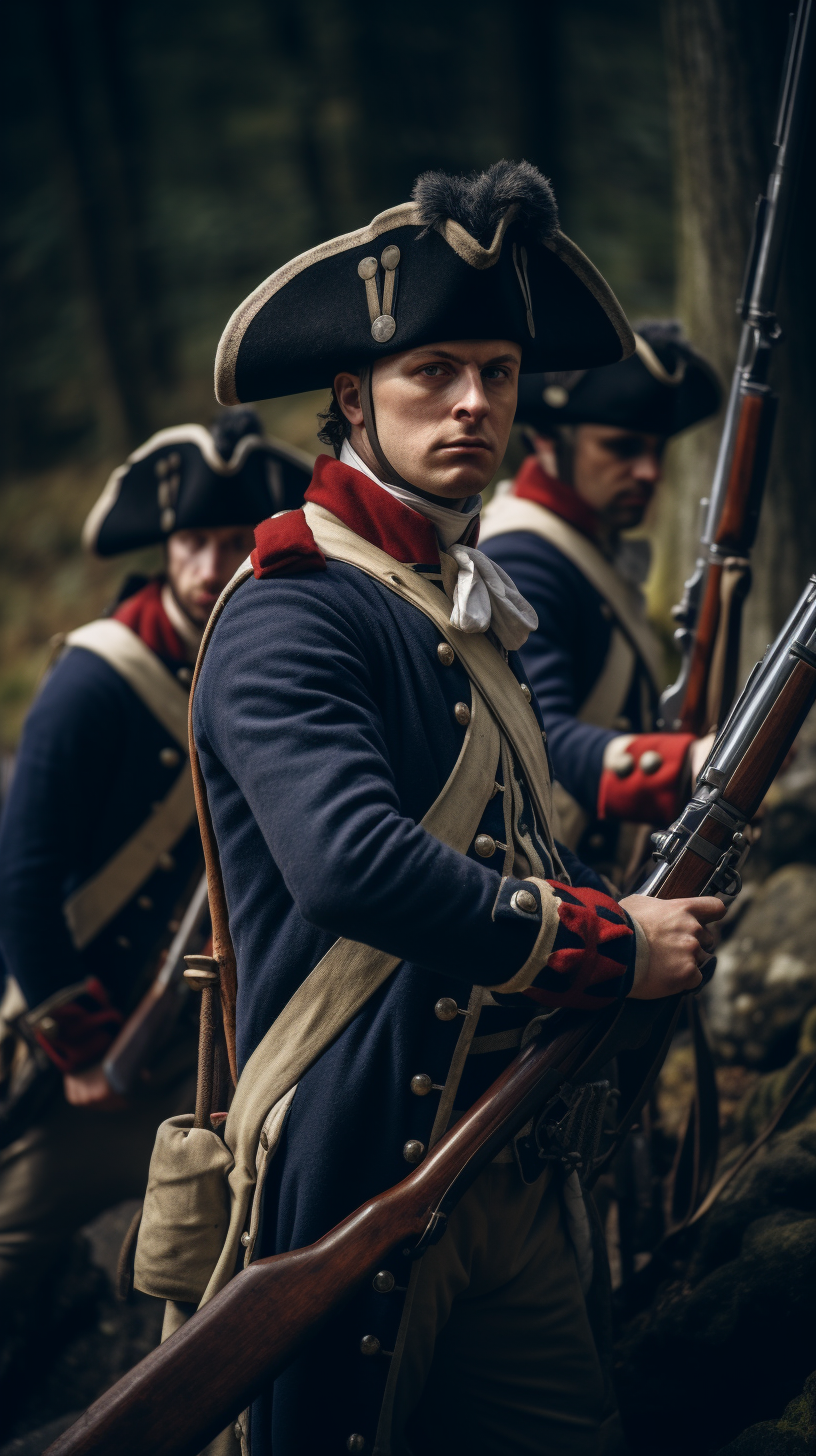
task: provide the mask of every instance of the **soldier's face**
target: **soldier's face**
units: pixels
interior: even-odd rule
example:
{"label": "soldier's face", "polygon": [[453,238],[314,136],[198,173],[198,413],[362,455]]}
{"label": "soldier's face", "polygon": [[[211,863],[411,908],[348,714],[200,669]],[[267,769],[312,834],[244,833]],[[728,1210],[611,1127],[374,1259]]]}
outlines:
{"label": "soldier's face", "polygon": [[181,530],[172,534],[167,540],[167,577],[175,598],[185,613],[195,625],[205,626],[219,595],[254,546],[254,529],[250,526]]}
{"label": "soldier's face", "polygon": [[[371,381],[378,436],[387,459],[404,479],[423,490],[447,499],[460,499],[482,492],[495,474],[505,452],[515,412],[521,349],[515,342],[490,340],[442,343],[401,353],[377,362]],[[344,373],[335,379],[335,391],[341,407],[352,425],[351,444],[375,473],[380,469],[367,441],[359,399],[359,376]]]}
{"label": "soldier's face", "polygon": [[662,459],[666,440],[661,436],[630,431],[614,427],[585,424],[576,428],[572,483],[577,494],[599,513],[609,526],[616,530],[625,530],[640,524],[662,474]]}

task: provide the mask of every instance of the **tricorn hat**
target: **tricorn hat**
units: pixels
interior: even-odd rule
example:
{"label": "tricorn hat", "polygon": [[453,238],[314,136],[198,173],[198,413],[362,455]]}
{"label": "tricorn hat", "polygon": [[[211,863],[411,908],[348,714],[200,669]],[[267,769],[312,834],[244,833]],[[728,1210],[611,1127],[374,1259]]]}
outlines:
{"label": "tricorn hat", "polygon": [[680,325],[673,321],[654,321],[635,325],[635,353],[621,362],[600,368],[525,376],[519,383],[516,419],[545,434],[558,425],[586,423],[609,425],[668,438],[716,413],[722,400],[722,389],[714,370],[683,336]]}
{"label": "tricorn hat", "polygon": [[369,366],[379,358],[443,340],[508,339],[522,346],[522,370],[569,370],[613,363],[627,357],[635,347],[630,327],[610,287],[581,251],[559,230],[557,208],[549,182],[531,164],[500,161],[483,173],[465,177],[426,172],[415,184],[412,200],[378,214],[368,226],[321,244],[285,265],[263,282],[235,312],[223,333],[216,360],[216,395],[224,405],[330,386],[337,372]]}
{"label": "tricorn hat", "polygon": [[308,455],[281,441],[264,436],[259,418],[252,409],[243,408],[224,410],[209,428],[191,424],[161,430],[130,455],[127,461],[113,472],[83,528],[83,545],[103,557],[161,542],[177,530],[255,524],[275,512],[300,507],[312,474],[313,462]]}

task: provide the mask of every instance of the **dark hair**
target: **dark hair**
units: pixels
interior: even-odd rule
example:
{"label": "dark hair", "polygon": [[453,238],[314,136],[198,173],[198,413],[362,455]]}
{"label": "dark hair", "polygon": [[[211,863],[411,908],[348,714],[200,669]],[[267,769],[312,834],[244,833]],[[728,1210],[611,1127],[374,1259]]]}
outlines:
{"label": "dark hair", "polygon": [[318,413],[318,419],[324,423],[316,436],[322,443],[333,449],[336,458],[339,458],[344,440],[350,436],[351,430],[350,422],[342,411],[333,388],[332,388],[329,401],[326,409]]}

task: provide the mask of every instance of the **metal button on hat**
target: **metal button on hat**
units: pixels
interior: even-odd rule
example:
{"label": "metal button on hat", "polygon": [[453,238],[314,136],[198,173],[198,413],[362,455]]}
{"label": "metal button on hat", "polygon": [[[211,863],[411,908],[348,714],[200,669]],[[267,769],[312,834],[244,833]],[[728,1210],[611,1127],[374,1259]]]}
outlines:
{"label": "metal button on hat", "polygon": [[361,1353],[367,1356],[374,1356],[380,1353],[381,1344],[378,1338],[372,1335],[364,1335],[360,1342],[360,1349]]}
{"label": "metal button on hat", "polygon": [[386,1294],[391,1292],[395,1286],[395,1276],[389,1271],[382,1270],[376,1273],[372,1281],[373,1287],[375,1291],[381,1294]]}
{"label": "metal button on hat", "polygon": [[521,889],[514,892],[510,901],[511,907],[526,914],[534,914],[538,912],[539,906],[535,895],[531,890]]}
{"label": "metal button on hat", "polygon": [[411,1164],[415,1164],[422,1160],[425,1153],[425,1146],[421,1141],[414,1139],[410,1139],[404,1144],[403,1151],[403,1156],[405,1160]]}
{"label": "metal button on hat", "polygon": [[465,726],[469,724],[471,716],[470,708],[463,702],[457,702],[454,708],[454,715],[457,721],[460,725]]}
{"label": "metal button on hat", "polygon": [[169,746],[161,749],[159,753],[159,760],[164,767],[171,768],[177,766],[181,760],[181,756],[179,751]]}
{"label": "metal button on hat", "polygon": [[448,666],[452,665],[455,655],[451,646],[446,642],[441,642],[437,648],[437,655],[441,665]]}
{"label": "metal button on hat", "polygon": [[364,280],[372,278],[376,275],[378,266],[377,259],[373,257],[366,257],[359,262],[357,271],[360,278]]}
{"label": "metal button on hat", "polygon": [[658,752],[654,750],[647,750],[639,757],[639,768],[644,774],[649,775],[656,773],[662,766],[664,761],[662,755]]}
{"label": "metal button on hat", "polygon": [[442,1021],[449,1021],[455,1018],[457,1014],[466,1014],[465,1011],[459,1008],[455,1000],[449,997],[443,997],[438,1000],[434,1007],[434,1013],[437,1018]]}

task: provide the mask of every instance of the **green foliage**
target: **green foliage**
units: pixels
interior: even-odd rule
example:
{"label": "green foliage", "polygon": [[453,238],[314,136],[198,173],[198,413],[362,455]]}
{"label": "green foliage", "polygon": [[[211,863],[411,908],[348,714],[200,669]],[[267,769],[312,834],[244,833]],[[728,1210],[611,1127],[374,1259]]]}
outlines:
{"label": "green foliage", "polygon": [[[213,354],[226,319],[248,291],[289,257],[407,197],[416,174],[426,168],[479,169],[502,156],[526,157],[554,178],[565,230],[597,261],[634,315],[670,308],[672,282],[667,103],[658,9],[642,0],[567,0],[450,1],[445,7],[385,9],[369,0],[231,0],[178,0],[171,5],[154,0],[33,0],[7,14],[2,88],[7,140],[6,208],[0,225],[4,331],[0,401],[0,589],[0,706],[23,701],[52,635],[97,611],[123,566],[81,564],[77,544],[80,522],[111,468],[154,429],[211,414]],[[314,399],[265,406],[266,421],[295,443],[314,449]],[[11,745],[20,723],[16,708],[0,730],[0,742]]]}

